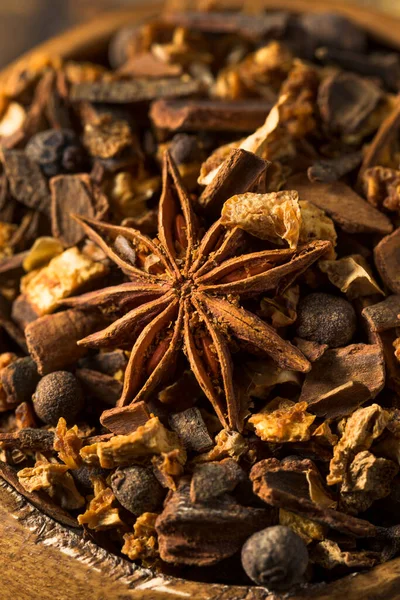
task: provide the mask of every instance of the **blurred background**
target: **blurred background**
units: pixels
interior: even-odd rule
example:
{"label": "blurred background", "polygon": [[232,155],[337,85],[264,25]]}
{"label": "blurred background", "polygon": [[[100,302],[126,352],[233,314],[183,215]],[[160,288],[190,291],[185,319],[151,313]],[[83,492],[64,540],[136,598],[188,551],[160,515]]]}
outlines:
{"label": "blurred background", "polygon": [[[0,67],[5,65],[25,51],[40,42],[75,24],[89,20],[101,12],[123,6],[127,7],[144,0],[0,0]],[[371,6],[394,15],[400,16],[400,0],[347,0],[350,2],[367,6]]]}

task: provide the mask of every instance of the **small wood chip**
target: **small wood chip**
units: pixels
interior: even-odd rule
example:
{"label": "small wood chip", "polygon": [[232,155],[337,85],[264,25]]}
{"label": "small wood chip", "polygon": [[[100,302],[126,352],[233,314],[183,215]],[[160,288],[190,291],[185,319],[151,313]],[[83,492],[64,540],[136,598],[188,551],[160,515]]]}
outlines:
{"label": "small wood chip", "polygon": [[181,412],[176,413],[169,415],[169,422],[171,429],[177,433],[184,445],[186,449],[198,452],[203,452],[209,450],[213,445],[213,441],[210,436],[201,414],[198,408],[194,407]]}
{"label": "small wood chip", "polygon": [[123,407],[117,407],[103,412],[100,418],[101,424],[115,434],[120,435],[127,435],[135,431],[149,420],[150,415],[146,407],[146,403],[142,401]]}
{"label": "small wood chip", "polygon": [[388,217],[374,208],[343,182],[323,183],[311,183],[305,175],[301,174],[289,178],[284,189],[297,191],[301,200],[306,200],[322,209],[345,231],[351,233],[376,233],[386,234],[392,231],[393,227]]}
{"label": "small wood chip", "polygon": [[374,250],[374,257],[376,266],[382,279],[387,286],[393,293],[398,294],[400,293],[400,257],[399,253],[400,235],[400,228],[398,228],[390,235],[383,238]]}

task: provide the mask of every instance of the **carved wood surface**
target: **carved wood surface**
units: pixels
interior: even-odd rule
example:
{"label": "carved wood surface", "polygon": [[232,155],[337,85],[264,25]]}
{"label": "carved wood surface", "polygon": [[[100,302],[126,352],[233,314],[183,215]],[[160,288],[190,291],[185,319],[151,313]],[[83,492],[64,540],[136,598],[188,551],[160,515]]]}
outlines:
{"label": "carved wood surface", "polygon": [[[67,529],[39,511],[0,477],[0,600],[125,600],[185,600],[278,600],[277,596],[269,594],[265,589],[190,582],[153,574],[103,550],[74,531]],[[80,26],[43,44],[0,72],[0,87],[5,84],[12,71],[39,51],[70,58],[89,55],[104,48],[115,30],[129,23],[138,22],[159,12],[161,3],[151,3],[132,9],[109,13],[86,25]],[[290,596],[290,600],[393,600],[400,599],[400,557],[365,573],[349,576],[332,584],[305,589]],[[400,49],[400,22],[389,16],[331,0],[316,2],[312,0],[255,0],[261,6],[277,9],[287,8],[299,11],[335,9],[347,15],[380,37]]]}

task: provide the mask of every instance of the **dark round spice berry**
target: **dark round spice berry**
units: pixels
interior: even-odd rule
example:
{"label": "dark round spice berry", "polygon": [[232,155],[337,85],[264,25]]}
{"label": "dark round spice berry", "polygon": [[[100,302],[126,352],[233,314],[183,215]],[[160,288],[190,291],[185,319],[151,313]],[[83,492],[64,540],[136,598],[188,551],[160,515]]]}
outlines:
{"label": "dark round spice berry", "polygon": [[243,546],[241,555],[242,565],[247,575],[256,583],[272,590],[284,590],[289,588],[293,585],[300,582],[308,564],[308,551],[300,537],[287,527],[278,525],[260,531],[251,536]]}
{"label": "dark round spice berry", "polygon": [[111,480],[112,488],[115,495],[122,506],[136,516],[140,516],[143,512],[155,512],[161,505],[165,495],[165,491],[155,477],[150,469],[142,466],[133,466],[123,469],[119,469],[112,475]]}
{"label": "dark round spice berry", "polygon": [[46,176],[51,177],[63,173],[77,172],[84,167],[86,159],[85,154],[75,133],[71,130],[65,129],[59,130],[47,130],[39,133],[33,136],[27,145],[25,150],[28,156],[41,167],[41,169]]}
{"label": "dark round spice berry", "polygon": [[356,314],[351,304],[345,299],[325,293],[313,293],[301,300],[298,307],[297,326],[296,332],[299,337],[327,345],[332,348],[343,346],[347,345],[351,340],[356,330]]}
{"label": "dark round spice berry", "polygon": [[96,476],[100,476],[107,477],[109,471],[100,467],[94,467],[83,465],[77,469],[70,470],[70,472],[75,482],[79,492],[84,495],[93,494],[93,484],[90,477]]}
{"label": "dark round spice berry", "polygon": [[170,152],[173,159],[177,164],[187,164],[196,160],[199,160],[201,152],[199,147],[197,138],[195,136],[182,133],[183,134],[176,134],[171,141]]}
{"label": "dark round spice berry", "polygon": [[56,371],[43,377],[40,381],[33,396],[33,404],[35,412],[40,419],[46,424],[56,426],[60,417],[64,417],[68,423],[72,423],[78,414],[83,409],[84,403],[84,398],[81,386],[78,381],[72,373],[64,371]]}

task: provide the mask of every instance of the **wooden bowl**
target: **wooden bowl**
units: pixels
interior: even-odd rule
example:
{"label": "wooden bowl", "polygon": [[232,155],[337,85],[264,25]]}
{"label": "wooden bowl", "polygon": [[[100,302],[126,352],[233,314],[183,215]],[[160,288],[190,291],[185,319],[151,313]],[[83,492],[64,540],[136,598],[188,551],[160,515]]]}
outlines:
{"label": "wooden bowl", "polygon": [[[78,530],[70,530],[42,513],[17,492],[15,488],[0,477],[0,553],[1,559],[0,600],[9,600],[14,597],[20,600],[128,600],[132,599],[169,600],[279,600],[276,595],[268,593],[265,588],[198,583],[153,573],[109,553],[81,536]],[[131,9],[108,13],[91,22],[72,29],[40,45],[13,63],[0,73],[0,90],[6,89],[8,78],[40,53],[65,58],[87,58],[105,50],[112,34],[121,26],[138,23],[160,13],[162,3],[148,3]],[[400,557],[364,573],[350,575],[331,584],[312,586],[288,596],[288,600],[312,599],[329,600],[348,598],[352,600],[392,600],[400,597]],[[374,11],[334,0],[324,0],[317,3],[313,0],[256,0],[257,5],[269,9],[288,9],[298,12],[307,11],[318,12],[333,10],[349,17],[377,38],[400,50],[400,20]],[[253,8],[256,1],[250,0]]]}

